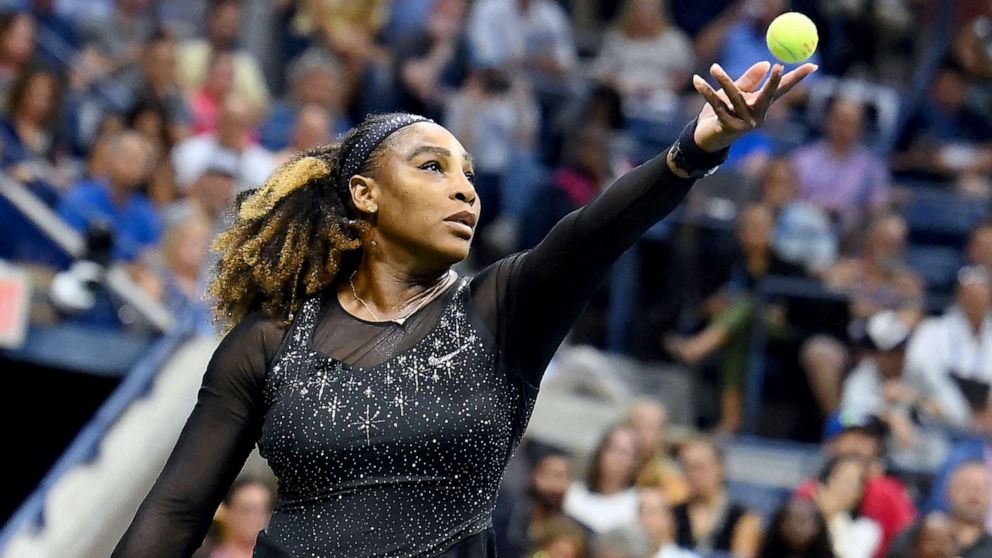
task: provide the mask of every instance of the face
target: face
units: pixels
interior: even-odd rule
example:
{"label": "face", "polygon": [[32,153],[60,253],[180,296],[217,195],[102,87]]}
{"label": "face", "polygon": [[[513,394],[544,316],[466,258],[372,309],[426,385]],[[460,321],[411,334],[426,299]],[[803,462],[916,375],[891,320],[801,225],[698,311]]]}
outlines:
{"label": "face", "polygon": [[945,517],[941,516],[927,517],[924,522],[913,546],[915,554],[918,558],[953,558],[956,554],[956,545],[950,521]]}
{"label": "face", "polygon": [[868,242],[873,257],[879,260],[888,260],[901,258],[905,248],[907,233],[906,221],[899,217],[886,217],[872,228]]}
{"label": "face", "polygon": [[973,525],[984,525],[992,503],[992,479],[988,470],[982,464],[966,464],[953,473],[948,489],[948,500],[952,517]]}
{"label": "face", "polygon": [[778,159],[771,163],[763,177],[761,185],[763,194],[762,202],[773,208],[779,209],[784,207],[794,199],[797,191],[796,178],[793,168],[788,160]]}
{"label": "face", "polygon": [[161,144],[165,125],[162,115],[154,110],[147,110],[137,115],[134,121],[133,128],[144,136],[147,140],[156,144]]}
{"label": "face", "polygon": [[254,124],[252,107],[245,101],[232,95],[226,99],[220,112],[218,120],[218,134],[222,142],[226,144],[240,145],[244,140]]}
{"label": "face", "polygon": [[176,275],[187,277],[197,277],[209,248],[210,230],[203,222],[193,220],[183,224],[171,248],[172,254],[167,258],[173,271]]}
{"label": "face", "polygon": [[861,461],[856,459],[847,459],[838,464],[824,483],[824,488],[834,494],[842,508],[846,510],[853,510],[859,501],[863,492],[864,476],[864,467]]}
{"label": "face", "polygon": [[632,478],[637,462],[637,449],[635,436],[632,430],[624,428],[613,431],[599,459],[600,473],[604,481],[609,480],[615,483],[625,484]]}
{"label": "face", "polygon": [[645,403],[635,408],[630,415],[630,425],[634,431],[637,441],[639,459],[645,460],[651,457],[661,444],[667,419],[664,408],[654,403]]}
{"label": "face", "polygon": [[969,90],[968,83],[961,74],[954,71],[941,70],[934,82],[933,91],[933,96],[934,100],[938,105],[946,110],[952,111],[960,108],[964,105]]}
{"label": "face", "polygon": [[981,324],[992,308],[992,290],[987,282],[980,281],[975,281],[959,285],[957,291],[957,302],[963,312],[969,321],[973,324]]}
{"label": "face", "polygon": [[132,190],[138,187],[147,179],[150,168],[151,149],[147,141],[140,135],[133,133],[121,138],[111,145],[109,152],[108,169],[111,181],[116,187],[128,190]]}
{"label": "face", "polygon": [[207,32],[212,42],[217,45],[228,46],[233,46],[237,39],[240,20],[240,9],[237,4],[229,2],[220,6],[214,10],[208,23]]}
{"label": "face", "polygon": [[889,379],[898,379],[902,377],[905,360],[905,352],[901,349],[890,351],[877,351],[873,353],[873,357],[882,377]]}
{"label": "face", "polygon": [[177,60],[175,46],[171,41],[157,41],[149,45],[145,53],[145,64],[144,71],[148,81],[154,85],[159,86],[167,85],[173,83],[175,80]]}
{"label": "face", "polygon": [[774,222],[770,211],[762,206],[749,206],[741,217],[740,227],[738,233],[742,249],[748,253],[752,253],[766,251],[770,245],[774,226]]}
{"label": "face", "polygon": [[967,255],[970,263],[978,265],[983,265],[992,268],[992,226],[983,226],[973,232],[969,241],[967,251]]}
{"label": "face", "polygon": [[879,441],[873,437],[857,431],[849,431],[837,435],[830,443],[827,449],[827,453],[832,457],[855,457],[860,459],[865,463],[871,463],[879,459],[880,449]]}
{"label": "face", "polygon": [[561,509],[565,494],[573,479],[571,463],[565,456],[550,456],[543,459],[536,465],[531,478],[531,482],[535,496],[545,504],[556,509]]}
{"label": "face", "polygon": [[721,490],[723,481],[723,472],[717,455],[714,449],[707,444],[696,442],[684,447],[680,455],[681,465],[691,492],[695,496],[709,495]]}
{"label": "face", "polygon": [[223,98],[232,90],[234,81],[234,64],[232,56],[228,54],[223,54],[215,57],[210,64],[204,84],[204,88],[212,93],[219,98]]}
{"label": "face", "polygon": [[785,514],[782,521],[780,534],[790,549],[801,550],[811,543],[819,532],[818,511],[813,501],[794,499],[788,502]]}
{"label": "face", "polygon": [[52,108],[54,104],[55,89],[56,85],[52,77],[47,74],[39,73],[31,78],[22,102],[22,113],[30,119],[40,122],[44,122],[50,117]]}
{"label": "face", "polygon": [[642,528],[649,537],[657,543],[670,541],[674,538],[675,530],[674,520],[668,503],[662,491],[658,490],[646,490],[641,493],[639,512],[639,521]]}
{"label": "face", "polygon": [[210,172],[200,177],[194,185],[193,190],[197,199],[207,213],[213,216],[219,215],[232,203],[234,192],[234,178],[224,174]]}
{"label": "face", "polygon": [[864,109],[859,103],[843,99],[839,99],[834,102],[829,114],[825,131],[827,139],[832,144],[844,148],[849,148],[857,144],[861,136],[863,127]]}
{"label": "face", "polygon": [[232,536],[240,542],[254,541],[259,531],[263,529],[271,513],[271,495],[268,490],[260,486],[252,484],[244,486],[235,493],[226,514],[227,524]]}
{"label": "face", "polygon": [[371,212],[372,206],[376,208],[373,234],[382,250],[395,248],[402,251],[429,270],[450,266],[467,256],[481,209],[481,205],[471,181],[474,177],[473,163],[463,146],[453,135],[441,126],[430,123],[417,123],[399,130],[390,137],[379,168],[373,177],[352,177],[350,186],[354,203],[360,211]]}
{"label": "face", "polygon": [[330,67],[323,67],[309,71],[295,82],[295,98],[300,105],[315,104],[336,111],[342,106],[345,93],[344,86],[345,82],[338,71]]}
{"label": "face", "polygon": [[294,149],[303,150],[311,147],[330,143],[331,139],[330,135],[331,123],[330,117],[326,110],[319,106],[311,105],[301,110],[295,123],[291,142]]}
{"label": "face", "polygon": [[16,64],[22,64],[28,62],[34,53],[35,47],[35,24],[32,18],[26,15],[22,15],[17,17],[8,29],[6,34],[2,39],[4,57]]}

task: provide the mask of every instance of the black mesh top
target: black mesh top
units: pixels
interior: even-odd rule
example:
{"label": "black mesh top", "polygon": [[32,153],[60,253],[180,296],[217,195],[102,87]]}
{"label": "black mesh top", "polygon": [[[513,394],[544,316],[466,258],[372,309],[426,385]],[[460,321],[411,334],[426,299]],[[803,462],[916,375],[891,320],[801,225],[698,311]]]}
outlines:
{"label": "black mesh top", "polygon": [[305,303],[286,332],[259,315],[249,315],[224,338],[208,365],[196,404],[169,459],[115,551],[114,557],[189,556],[201,543],[217,507],[256,443],[280,482],[275,510],[256,547],[256,556],[493,556],[491,518],[504,468],[526,426],[544,369],[612,264],[645,231],[679,204],[693,182],[672,175],[662,154],[624,175],[590,204],[564,217],[537,247],[493,263],[473,277],[462,277],[402,323],[365,321],[344,311],[333,288]]}

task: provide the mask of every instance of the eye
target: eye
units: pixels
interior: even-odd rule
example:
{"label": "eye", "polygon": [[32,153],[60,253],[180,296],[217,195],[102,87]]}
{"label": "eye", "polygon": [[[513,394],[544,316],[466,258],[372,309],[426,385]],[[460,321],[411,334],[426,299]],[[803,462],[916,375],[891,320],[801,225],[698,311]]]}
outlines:
{"label": "eye", "polygon": [[419,166],[420,169],[437,172],[443,172],[443,169],[438,161],[431,160]]}
{"label": "eye", "polygon": [[476,176],[474,172],[470,171],[464,173],[467,179],[470,183],[474,185],[476,181]]}

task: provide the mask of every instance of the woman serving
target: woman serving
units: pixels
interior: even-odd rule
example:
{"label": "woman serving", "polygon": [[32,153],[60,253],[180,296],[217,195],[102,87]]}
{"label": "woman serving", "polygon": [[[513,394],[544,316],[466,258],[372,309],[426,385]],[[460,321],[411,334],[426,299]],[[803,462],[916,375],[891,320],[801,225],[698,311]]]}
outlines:
{"label": "woman serving", "polygon": [[114,557],[188,556],[200,545],[216,508],[256,444],[279,480],[278,498],[269,524],[259,533],[254,556],[331,557],[395,556],[494,557],[492,515],[503,470],[525,429],[546,365],[611,265],[638,237],[680,203],[694,180],[720,163],[732,142],[761,123],[770,104],[816,69],[808,64],[784,75],[781,66],[760,62],[734,82],[717,64],[710,71],[722,88],[718,93],[697,75],[692,83],[708,103],[671,149],[627,173],[590,204],[564,217],[536,248],[501,259],[472,277],[461,277],[450,267],[467,256],[481,207],[472,184],[472,159],[455,137],[434,122],[411,114],[372,115],[335,145],[308,150],[281,166],[260,189],[239,200],[234,224],[215,242],[222,254],[212,289],[220,316],[233,326],[211,358],[194,408],[169,459],[115,551]]}

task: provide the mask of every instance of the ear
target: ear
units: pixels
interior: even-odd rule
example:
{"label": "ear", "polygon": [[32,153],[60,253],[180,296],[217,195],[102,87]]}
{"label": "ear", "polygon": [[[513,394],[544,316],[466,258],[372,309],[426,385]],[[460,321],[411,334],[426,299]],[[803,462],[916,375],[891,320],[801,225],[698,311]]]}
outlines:
{"label": "ear", "polygon": [[367,214],[374,214],[378,209],[377,197],[379,188],[377,182],[372,178],[360,175],[354,175],[349,182],[349,188],[354,206],[360,213]]}

